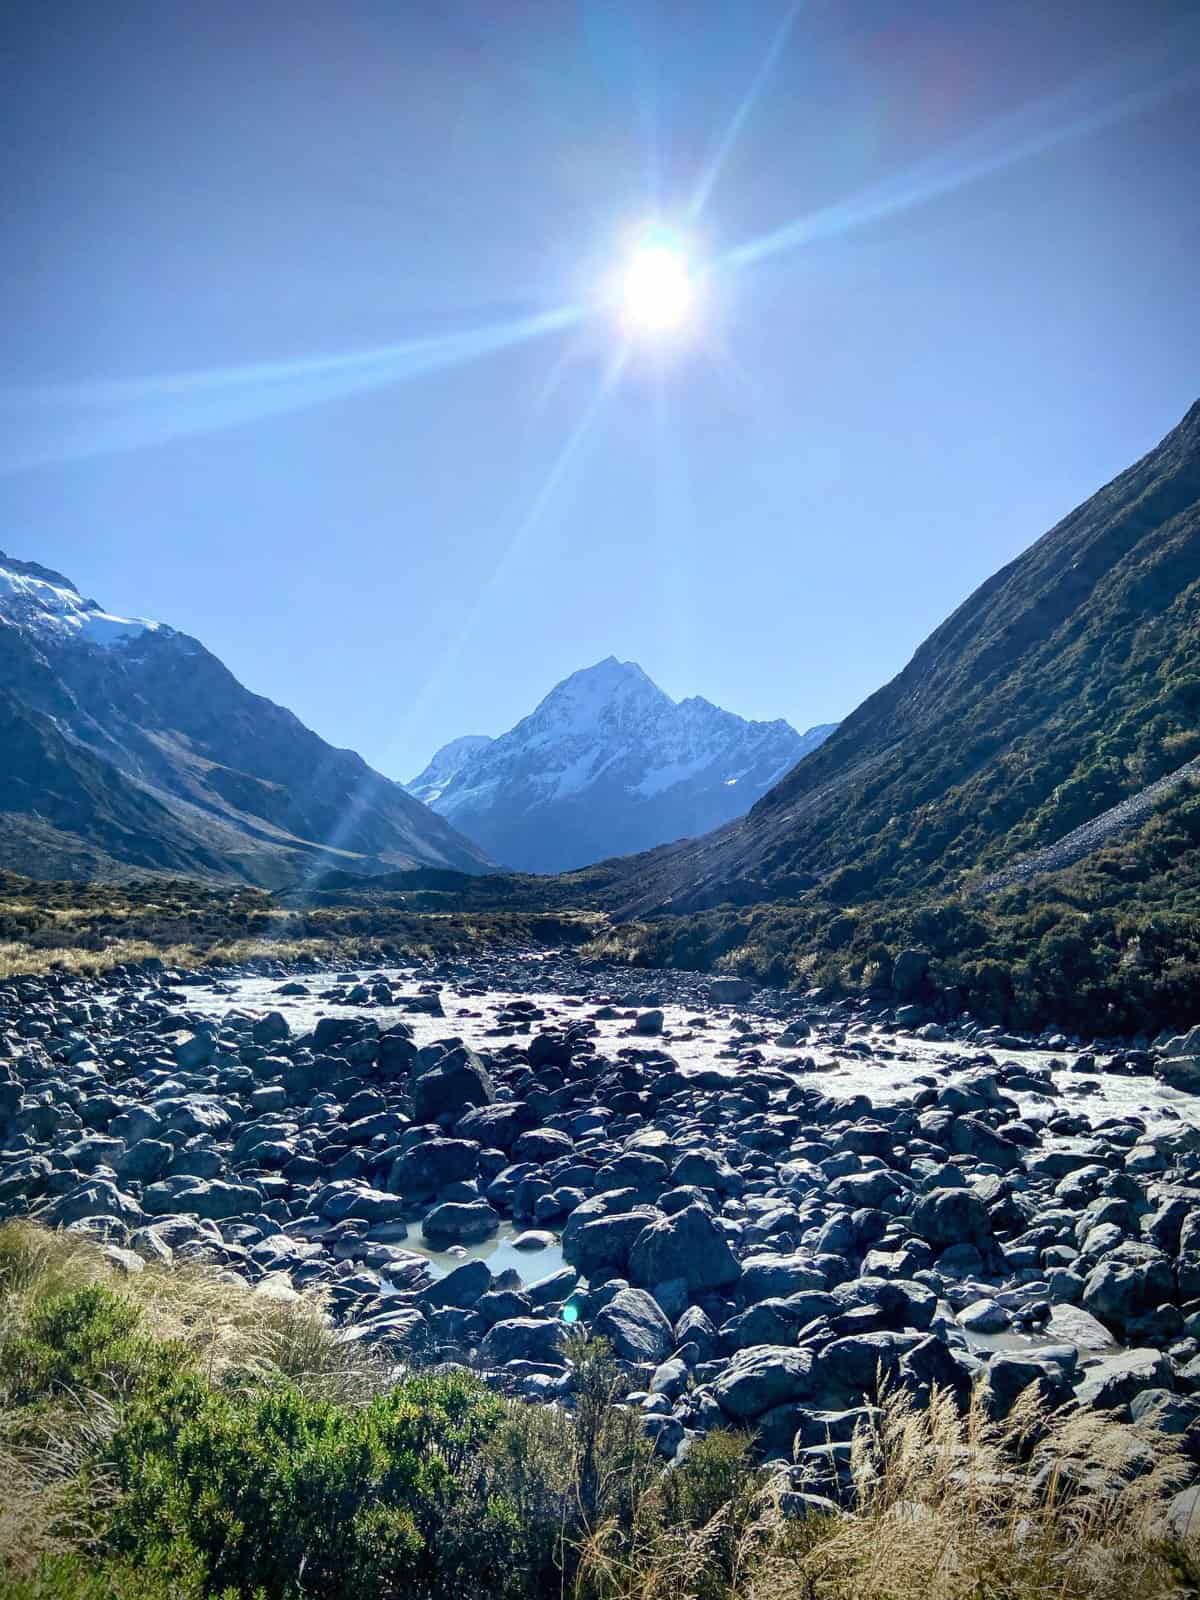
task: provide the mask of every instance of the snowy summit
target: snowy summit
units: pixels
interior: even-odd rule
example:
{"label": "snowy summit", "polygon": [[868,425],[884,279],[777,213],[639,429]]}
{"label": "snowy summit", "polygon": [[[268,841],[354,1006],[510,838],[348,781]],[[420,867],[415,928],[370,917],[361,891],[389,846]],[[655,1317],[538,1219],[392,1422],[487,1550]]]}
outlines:
{"label": "snowy summit", "polygon": [[538,873],[565,870],[706,831],[745,813],[760,796],[833,730],[830,724],[800,734],[785,721],[751,722],[695,696],[676,703],[634,663],[609,658],[560,682],[531,713],[498,739],[467,735],[443,747],[407,789],[507,866]]}
{"label": "snowy summit", "polygon": [[56,637],[62,641],[77,640],[107,649],[150,632],[172,632],[161,624],[146,619],[121,617],[105,611],[94,601],[83,598],[68,578],[37,563],[19,561],[0,552],[0,619],[20,627]]}

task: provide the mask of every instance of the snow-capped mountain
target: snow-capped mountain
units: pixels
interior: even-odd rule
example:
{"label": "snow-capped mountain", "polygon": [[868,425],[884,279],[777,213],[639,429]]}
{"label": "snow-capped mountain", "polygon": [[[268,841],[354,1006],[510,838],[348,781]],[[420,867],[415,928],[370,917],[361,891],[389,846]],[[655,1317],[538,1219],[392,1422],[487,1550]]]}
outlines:
{"label": "snow-capped mountain", "polygon": [[701,833],[741,815],[800,759],[830,734],[833,724],[798,733],[785,721],[749,722],[696,696],[675,703],[635,664],[609,658],[560,682],[531,713],[498,739],[469,735],[442,748],[408,788],[505,866],[536,872],[561,871]]}
{"label": "snow-capped mountain", "polygon": [[484,872],[490,864],[482,851],[354,753],[330,747],[287,710],[249,692],[198,641],[161,623],[117,615],[84,598],[69,579],[47,568],[0,554],[0,864],[34,876],[60,877],[143,869],[237,878],[273,886],[316,877],[328,866],[361,874],[420,865]]}

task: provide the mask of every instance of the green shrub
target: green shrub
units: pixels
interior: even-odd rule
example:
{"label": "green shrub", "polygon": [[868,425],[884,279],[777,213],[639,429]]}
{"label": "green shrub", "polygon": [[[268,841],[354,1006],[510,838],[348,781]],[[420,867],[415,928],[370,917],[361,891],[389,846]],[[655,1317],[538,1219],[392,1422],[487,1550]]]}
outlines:
{"label": "green shrub", "polygon": [[24,1330],[0,1342],[0,1395],[8,1405],[24,1405],[69,1389],[95,1391],[108,1395],[126,1393],[143,1384],[155,1385],[179,1370],[181,1352],[170,1343],[153,1339],[140,1330],[141,1313],[136,1304],[96,1282],[79,1289],[52,1295],[33,1307]]}
{"label": "green shrub", "polygon": [[111,1442],[109,1456],[120,1494],[107,1534],[113,1548],[133,1560],[201,1565],[209,1586],[273,1600],[310,1593],[332,1600],[369,1593],[379,1600],[436,1586],[439,1532],[460,1493],[460,1476],[499,1418],[501,1407],[473,1378],[455,1375],[416,1377],[359,1409],[305,1396],[289,1385],[247,1394],[222,1394],[194,1376],[136,1400]]}

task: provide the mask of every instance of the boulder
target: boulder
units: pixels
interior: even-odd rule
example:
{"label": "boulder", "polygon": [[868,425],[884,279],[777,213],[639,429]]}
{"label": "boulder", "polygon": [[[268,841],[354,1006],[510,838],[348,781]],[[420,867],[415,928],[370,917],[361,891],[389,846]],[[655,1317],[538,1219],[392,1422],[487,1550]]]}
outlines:
{"label": "boulder", "polygon": [[514,1360],[556,1365],[564,1364],[561,1352],[565,1326],[555,1318],[516,1317],[498,1321],[489,1329],[480,1346],[480,1358],[486,1366],[494,1368],[503,1366]]}
{"label": "boulder", "polygon": [[781,1405],[810,1399],[814,1393],[813,1354],[810,1350],[773,1346],[758,1346],[738,1353],[717,1379],[713,1387],[714,1397],[724,1414],[739,1422],[752,1420]]}
{"label": "boulder", "polygon": [[471,1108],[494,1104],[496,1099],[495,1089],[490,1076],[479,1056],[468,1048],[460,1046],[445,1053],[415,1079],[412,1086],[412,1094],[415,1120],[420,1123],[433,1122],[446,1115],[458,1118]]}
{"label": "boulder", "polygon": [[605,1278],[626,1272],[633,1244],[657,1214],[651,1208],[643,1207],[635,1211],[608,1216],[598,1216],[584,1222],[582,1226],[564,1233],[562,1243],[564,1259],[590,1281],[601,1281]]}
{"label": "boulder", "polygon": [[1175,1386],[1170,1359],[1164,1353],[1151,1349],[1133,1349],[1108,1355],[1087,1368],[1075,1391],[1079,1404],[1092,1410],[1109,1411],[1126,1407],[1133,1398],[1144,1390],[1170,1390]]}
{"label": "boulder", "polygon": [[683,1280],[691,1297],[737,1283],[741,1269],[722,1231],[709,1212],[699,1205],[690,1205],[675,1214],[650,1223],[637,1237],[629,1253],[629,1274],[634,1284],[649,1287],[675,1279]]}
{"label": "boulder", "polygon": [[994,1250],[995,1242],[991,1222],[983,1203],[971,1189],[935,1188],[917,1198],[908,1221],[913,1233],[939,1251],[961,1244],[971,1244],[984,1253]]}
{"label": "boulder", "polygon": [[640,1288],[627,1288],[619,1291],[601,1310],[593,1320],[593,1332],[608,1340],[614,1352],[620,1359],[635,1364],[660,1362],[670,1353],[673,1343],[672,1326],[653,1297]]}
{"label": "boulder", "polygon": [[501,1218],[484,1199],[468,1201],[446,1201],[434,1207],[422,1220],[422,1233],[427,1243],[437,1250],[452,1244],[477,1242],[490,1237],[498,1231]]}
{"label": "boulder", "polygon": [[750,979],[730,976],[714,977],[708,985],[708,1001],[713,1005],[736,1004],[750,999],[753,992],[753,985]]}
{"label": "boulder", "polygon": [[386,1185],[391,1192],[401,1194],[432,1194],[452,1183],[473,1178],[478,1170],[479,1147],[470,1140],[433,1137],[425,1140],[409,1149],[392,1164]]}

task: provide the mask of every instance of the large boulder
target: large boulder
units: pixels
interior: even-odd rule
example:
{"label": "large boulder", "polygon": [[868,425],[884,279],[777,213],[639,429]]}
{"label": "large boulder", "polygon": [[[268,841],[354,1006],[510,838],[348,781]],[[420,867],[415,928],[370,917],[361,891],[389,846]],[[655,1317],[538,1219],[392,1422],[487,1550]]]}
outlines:
{"label": "large boulder", "polygon": [[739,1352],[721,1374],[713,1387],[714,1398],[724,1413],[738,1422],[754,1419],[781,1405],[810,1399],[814,1391],[813,1367],[814,1359],[811,1350],[774,1346],[758,1346]]}
{"label": "large boulder", "polygon": [[1172,1268],[1167,1258],[1160,1257],[1138,1262],[1107,1259],[1098,1264],[1086,1278],[1082,1300],[1083,1308],[1120,1335],[1134,1318],[1172,1299],[1174,1288]]}
{"label": "large boulder", "polygon": [[522,1132],[532,1127],[535,1120],[532,1112],[522,1101],[503,1101],[476,1107],[463,1115],[455,1126],[458,1137],[477,1141],[482,1147],[509,1152]]}
{"label": "large boulder", "polygon": [[972,1244],[984,1254],[995,1249],[995,1241],[991,1222],[984,1204],[971,1189],[935,1188],[917,1198],[908,1221],[913,1233],[939,1251],[961,1244]]}
{"label": "large boulder", "polygon": [[827,1288],[826,1275],[807,1254],[780,1255],[763,1254],[750,1257],[743,1262],[740,1289],[743,1300],[748,1304],[764,1299],[788,1297],[804,1291],[823,1290]]}
{"label": "large boulder", "polygon": [[741,1269],[722,1231],[709,1212],[702,1206],[693,1204],[674,1214],[651,1223],[639,1234],[629,1253],[629,1273],[633,1282],[644,1287],[652,1287],[671,1280],[684,1280],[690,1297],[736,1284],[741,1275]]}
{"label": "large boulder", "polygon": [[641,1207],[633,1211],[607,1216],[593,1216],[577,1227],[564,1230],[562,1245],[564,1259],[592,1283],[627,1272],[631,1248],[646,1227],[658,1214],[650,1207]]}
{"label": "large boulder", "polygon": [[468,1201],[447,1201],[434,1207],[422,1220],[422,1234],[431,1248],[442,1249],[450,1245],[477,1242],[490,1237],[498,1231],[501,1218],[484,1199]]}
{"label": "large boulder", "polygon": [[497,1096],[491,1078],[479,1056],[467,1047],[460,1046],[446,1052],[413,1081],[412,1092],[415,1119],[419,1122],[434,1122],[445,1115],[457,1119],[472,1108],[494,1104]]}
{"label": "large boulder", "polygon": [[713,1005],[734,1004],[750,999],[753,991],[753,984],[748,978],[725,976],[712,978],[708,987],[708,1000]]}
{"label": "large boulder", "polygon": [[671,1350],[673,1343],[672,1326],[655,1300],[641,1288],[627,1288],[619,1291],[594,1318],[593,1329],[596,1334],[606,1338],[619,1358],[632,1363],[659,1363]]}
{"label": "large boulder", "polygon": [[58,1199],[47,1209],[47,1219],[63,1226],[86,1219],[117,1222],[132,1228],[144,1221],[143,1209],[134,1198],[120,1189],[110,1180],[97,1178],[81,1184]]}
{"label": "large boulder", "polygon": [[563,1365],[561,1350],[565,1328],[559,1320],[550,1318],[517,1317],[502,1320],[494,1324],[485,1336],[480,1347],[480,1358],[487,1367],[497,1368],[513,1361],[526,1361],[542,1364]]}
{"label": "large boulder", "polygon": [[474,1178],[478,1167],[479,1147],[470,1140],[438,1138],[434,1137],[413,1146],[393,1163],[387,1182],[389,1191],[400,1194],[432,1194],[453,1182]]}
{"label": "large boulder", "polygon": [[463,1309],[473,1307],[491,1287],[492,1275],[486,1261],[474,1260],[461,1263],[420,1293],[420,1302],[427,1308],[449,1307]]}
{"label": "large boulder", "polygon": [[905,949],[896,956],[892,971],[892,990],[897,1000],[904,1002],[913,1000],[920,994],[925,983],[931,957],[929,952],[919,949]]}
{"label": "large boulder", "polygon": [[1075,1391],[1079,1403],[1091,1410],[1108,1411],[1124,1408],[1143,1390],[1171,1390],[1175,1384],[1170,1360],[1164,1353],[1151,1349],[1134,1349],[1110,1354],[1087,1368]]}

